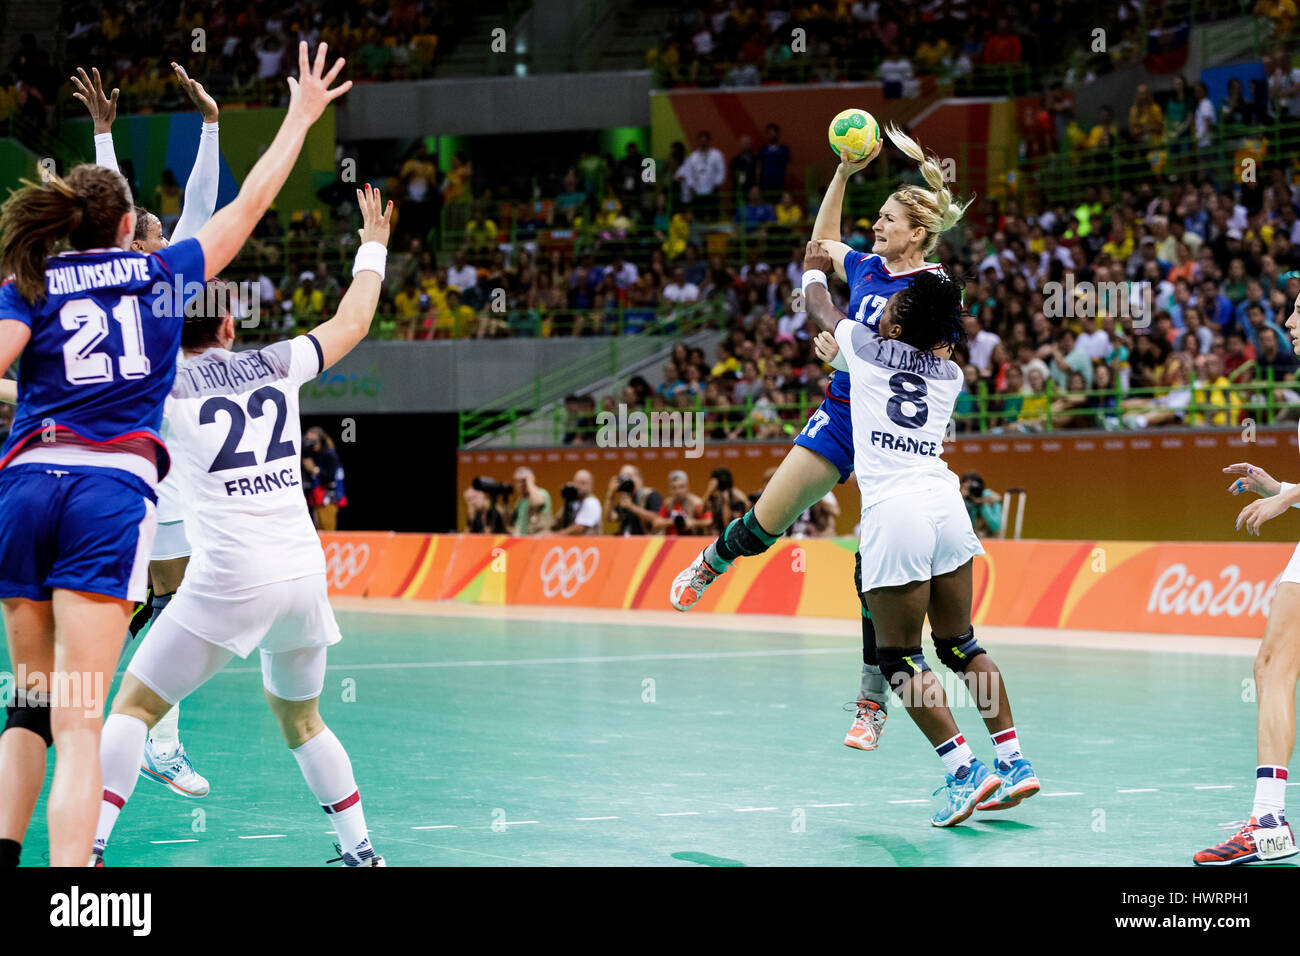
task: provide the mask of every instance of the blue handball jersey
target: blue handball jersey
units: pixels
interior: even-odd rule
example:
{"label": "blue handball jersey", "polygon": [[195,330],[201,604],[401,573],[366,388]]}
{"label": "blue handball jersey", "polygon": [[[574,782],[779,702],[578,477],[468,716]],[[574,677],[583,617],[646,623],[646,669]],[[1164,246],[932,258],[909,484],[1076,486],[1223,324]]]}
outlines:
{"label": "blue handball jersey", "polygon": [[19,401],[9,437],[0,451],[1,468],[20,450],[38,439],[50,425],[94,443],[109,443],[146,436],[159,444],[159,479],[168,471],[169,459],[158,431],[165,402],[174,382],[186,300],[204,288],[204,257],[197,239],[188,239],[151,254],[115,249],[68,252],[48,258],[45,265],[46,294],[35,306],[24,300],[11,280],[0,286],[0,319],[19,320],[31,328],[31,338],[20,356],[18,372]]}
{"label": "blue handball jersey", "polygon": [[[914,277],[924,271],[942,271],[938,263],[927,263],[917,270],[896,274],[890,272],[879,255],[849,251],[844,257],[844,267],[850,294],[847,317],[865,325],[873,332],[878,331],[879,319],[889,298],[895,293],[909,285]],[[834,372],[827,390],[831,396],[845,402],[850,399],[850,382],[847,372]]]}

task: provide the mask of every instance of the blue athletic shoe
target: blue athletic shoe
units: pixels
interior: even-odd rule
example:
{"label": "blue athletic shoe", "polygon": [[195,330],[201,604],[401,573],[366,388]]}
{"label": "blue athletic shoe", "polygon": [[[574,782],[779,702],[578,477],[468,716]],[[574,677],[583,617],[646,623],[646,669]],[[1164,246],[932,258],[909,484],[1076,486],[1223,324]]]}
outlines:
{"label": "blue athletic shoe", "polygon": [[992,811],[1008,809],[1018,805],[1021,801],[1038,793],[1041,788],[1038,780],[1029,762],[1025,758],[1021,757],[1007,765],[995,759],[995,771],[1002,780],[1001,786],[990,799],[977,805],[976,809],[982,811]]}
{"label": "blue athletic shoe", "polygon": [[952,826],[962,822],[970,816],[978,803],[986,799],[1000,787],[1001,779],[995,775],[978,759],[973,759],[967,774],[959,780],[952,774],[947,775],[945,785],[935,791],[935,795],[947,790],[946,805],[932,816],[932,825],[940,827]]}
{"label": "blue athletic shoe", "polygon": [[151,744],[147,743],[144,752],[144,763],[139,770],[141,776],[162,784],[181,796],[192,798],[202,798],[209,794],[210,786],[207,780],[197,773],[181,746],[172,757],[164,759],[155,755]]}

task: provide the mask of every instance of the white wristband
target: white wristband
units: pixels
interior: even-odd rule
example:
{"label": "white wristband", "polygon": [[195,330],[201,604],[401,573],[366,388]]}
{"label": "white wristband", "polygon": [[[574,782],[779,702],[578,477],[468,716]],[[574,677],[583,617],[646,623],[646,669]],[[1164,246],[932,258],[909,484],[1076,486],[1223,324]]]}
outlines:
{"label": "white wristband", "polygon": [[821,284],[828,287],[826,274],[819,270],[812,269],[804,271],[802,278],[802,289],[806,297],[808,288],[810,284]]}
{"label": "white wristband", "polygon": [[[1295,487],[1295,483],[1289,483],[1284,481],[1280,483],[1280,489],[1279,494],[1285,494],[1291,489]],[[1297,503],[1290,506],[1294,508],[1300,508],[1300,503]]]}
{"label": "white wristband", "polygon": [[361,271],[372,271],[377,273],[382,280],[385,276],[385,269],[387,249],[382,242],[363,242],[357,252],[352,272],[353,278]]}

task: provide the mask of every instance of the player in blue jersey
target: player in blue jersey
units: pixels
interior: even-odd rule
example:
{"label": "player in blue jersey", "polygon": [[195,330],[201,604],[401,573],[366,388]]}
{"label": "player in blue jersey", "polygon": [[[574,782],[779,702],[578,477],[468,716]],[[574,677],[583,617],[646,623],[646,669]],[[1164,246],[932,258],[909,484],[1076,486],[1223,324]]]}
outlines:
{"label": "player in blue jersey", "polygon": [[[211,217],[217,202],[220,167],[218,105],[199,82],[191,78],[180,64],[171,63],[179,85],[203,117],[196,158],[186,185],[183,210],[169,240],[163,233],[160,218],[137,206],[136,232],[130,248],[138,252],[153,253],[192,236]],[[150,558],[148,608],[135,613],[129,631],[132,637],[156,620],[180,585],[190,553],[175,475],[157,484],[157,530]],[[183,796],[200,799],[210,792],[209,782],[195,770],[179,736],[180,707],[178,703],[151,731],[140,773]],[[118,172],[111,131],[116,114],[118,89],[106,94],[98,69],[92,69],[90,76],[80,67],[71,78],[75,97],[87,107],[93,122],[96,165]],[[165,419],[161,431],[169,446],[174,443]],[[125,658],[130,643],[122,649]]]}
{"label": "player in blue jersey", "polygon": [[[899,186],[880,208],[873,229],[875,240],[870,253],[857,253],[841,241],[840,213],[848,178],[871,162],[880,150],[858,163],[840,162],[819,209],[811,236],[831,254],[837,276],[849,283],[850,297],[847,316],[874,330],[891,295],[904,288],[921,272],[940,270],[940,265],[924,261],[937,245],[940,234],[957,224],[967,205],[956,200],[945,183],[943,167],[908,136],[890,124],[885,133],[894,145],[918,164],[929,189],[912,185]],[[729,569],[737,557],[764,553],[804,511],[849,477],[855,463],[847,368],[835,355],[839,350],[832,337],[825,333],[818,341],[818,352],[836,367],[824,401],[809,420],[752,509],[731,523],[673,582],[669,601],[682,612],[693,606],[717,577]],[[889,691],[876,659],[873,627],[864,602],[862,617],[863,665],[854,723],[844,741],[847,747],[874,750],[884,725]],[[860,595],[860,555],[856,561],[855,590]]]}
{"label": "player in blue jersey", "polygon": [[[51,865],[85,865],[102,794],[99,746],[104,700],[133,606],[144,597],[147,562],[155,531],[155,487],[171,464],[157,429],[175,374],[187,285],[196,291],[234,258],[289,176],[310,128],[331,101],[350,89],[350,81],[329,89],[345,63],[340,59],[326,72],[326,46],[309,62],[306,43],[299,47],[299,79],[289,77],[290,103],[281,127],[236,197],[191,238],[148,256],[130,250],[137,214],[121,174],[87,164],[15,192],[0,210],[0,275],[12,275],[0,289],[0,375],[19,357],[19,404],[10,435],[0,452],[0,595],[10,659],[20,677],[0,742],[0,865],[15,863],[45,774],[46,748],[54,744],[57,756],[48,809]],[[66,241],[72,251],[51,256],[55,244]]]}

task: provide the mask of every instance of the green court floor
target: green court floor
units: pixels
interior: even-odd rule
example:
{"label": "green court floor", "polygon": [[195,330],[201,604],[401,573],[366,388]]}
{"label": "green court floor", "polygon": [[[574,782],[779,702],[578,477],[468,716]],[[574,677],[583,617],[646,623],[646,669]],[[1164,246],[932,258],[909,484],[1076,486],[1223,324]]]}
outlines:
{"label": "green court floor", "polygon": [[[943,767],[900,707],[895,707],[879,751],[864,754],[841,746],[851,717],[839,707],[856,693],[860,657],[853,625],[840,637],[789,633],[649,627],[629,615],[621,625],[522,621],[340,611],[344,642],[332,650],[322,711],[350,752],[376,847],[394,865],[1185,865],[1193,852],[1230,834],[1226,826],[1249,815],[1253,786],[1256,705],[1242,696],[1250,657],[990,644],[1007,679],[1022,744],[1044,785],[1043,793],[1009,812],[977,814],[957,829],[939,830],[928,825]],[[219,675],[182,707],[182,737],[196,766],[213,783],[210,797],[189,801],[143,779],[122,815],[107,857],[109,865],[322,865],[333,853],[328,819],[314,803],[265,706],[255,656]],[[969,703],[955,713],[979,757],[990,761],[993,747]],[[43,863],[46,841],[43,795],[24,849],[25,864]]]}

